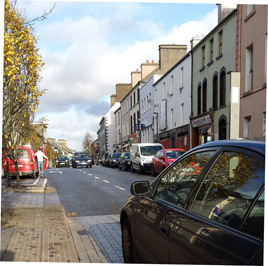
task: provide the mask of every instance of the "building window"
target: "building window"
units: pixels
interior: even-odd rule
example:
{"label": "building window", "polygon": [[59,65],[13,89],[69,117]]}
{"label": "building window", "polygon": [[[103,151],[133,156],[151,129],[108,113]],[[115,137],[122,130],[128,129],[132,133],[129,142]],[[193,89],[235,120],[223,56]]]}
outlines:
{"label": "building window", "polygon": [[134,91],[133,101],[134,99],[134,107],[136,103],[136,95]]}
{"label": "building window", "polygon": [[201,67],[204,67],[205,65],[205,44],[201,49],[201,54],[202,58],[201,59],[201,65],[202,63]]}
{"label": "building window", "polygon": [[245,88],[245,92],[247,92],[253,89],[253,45],[250,45],[246,50],[246,74],[245,83],[246,81]]}
{"label": "building window", "polygon": [[213,50],[214,42],[213,37],[210,41],[210,53],[209,58],[210,62],[213,61]]}
{"label": "building window", "polygon": [[184,86],[184,69],[185,68],[181,67],[180,72],[180,88],[183,88]]}
{"label": "building window", "polygon": [[218,107],[218,76],[216,73],[213,79],[213,108],[215,111]]}
{"label": "building window", "polygon": [[137,125],[136,120],[136,113],[134,113],[133,120],[134,130],[132,131],[136,132],[136,123]]}
{"label": "building window", "polygon": [[205,79],[203,83],[203,88],[202,97],[203,99],[202,98],[203,102],[203,113],[207,112],[207,80]]}
{"label": "building window", "polygon": [[171,109],[171,115],[170,113],[171,117],[171,121],[170,124],[171,122],[170,127],[173,128],[174,126],[174,120],[173,113],[173,109]]}
{"label": "building window", "polygon": [[130,131],[132,134],[133,130],[133,125],[132,116],[130,116]]}
{"label": "building window", "polygon": [[154,103],[156,106],[157,102],[157,89],[155,89],[154,99]]}
{"label": "building window", "polygon": [[163,90],[162,99],[165,99],[166,88],[165,83],[164,81],[163,83],[163,88],[162,92]]}
{"label": "building window", "polygon": [[201,84],[199,84],[198,87],[198,98],[197,96],[198,100],[197,107],[197,111],[198,115],[201,114]]}
{"label": "building window", "polygon": [[247,117],[245,117],[244,120],[244,137],[247,138],[245,137],[250,137],[251,135],[251,116]]}
{"label": "building window", "polygon": [[218,34],[218,55],[221,55],[222,53],[223,39],[223,30],[221,30]]}
{"label": "building window", "polygon": [[266,136],[266,112],[263,113],[262,129],[262,136]]}
{"label": "building window", "polygon": [[219,122],[219,140],[225,140],[227,137],[227,128],[226,124],[227,126],[226,120],[227,120],[225,116],[224,115],[220,117]]}
{"label": "building window", "polygon": [[180,109],[181,113],[180,116],[181,114],[181,125],[185,124],[184,123],[184,103],[182,103],[181,106],[181,111]]}
{"label": "building window", "polygon": [[151,107],[151,93],[149,93],[149,110]]}
{"label": "building window", "polygon": [[130,97],[130,106],[132,109],[132,94]]}
{"label": "building window", "polygon": [[220,75],[220,107],[221,107],[225,106],[226,102],[226,75],[225,70],[223,70]]}
{"label": "building window", "polygon": [[171,79],[171,84],[170,95],[173,95],[174,85],[174,79],[172,74]]}

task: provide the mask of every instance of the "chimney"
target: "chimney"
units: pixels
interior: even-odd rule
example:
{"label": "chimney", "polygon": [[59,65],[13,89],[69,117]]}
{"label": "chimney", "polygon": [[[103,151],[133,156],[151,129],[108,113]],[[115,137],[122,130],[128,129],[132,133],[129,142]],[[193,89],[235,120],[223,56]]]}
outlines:
{"label": "chimney", "polygon": [[236,9],[236,5],[234,4],[217,4],[218,6],[218,24],[226,17],[235,9]]}
{"label": "chimney", "polygon": [[121,102],[132,88],[132,85],[129,83],[118,83],[114,86],[116,86],[116,98],[117,102]]}
{"label": "chimney", "polygon": [[136,69],[136,71],[131,72],[131,83],[133,89],[137,83],[141,80],[141,72]]}
{"label": "chimney", "polygon": [[160,63],[159,68],[160,68],[160,72],[164,73],[166,72],[178,62],[182,57],[186,55],[187,51],[187,45],[177,45],[174,44],[170,45],[160,45],[159,48],[159,59]]}
{"label": "chimney", "polygon": [[154,63],[154,61],[151,62],[153,63],[149,63],[149,60],[147,60],[146,63],[142,63],[141,66],[141,79],[143,79],[151,73],[153,72],[151,71],[153,71],[159,67],[159,64],[158,63]]}
{"label": "chimney", "polygon": [[198,35],[194,37],[193,37],[191,41],[190,40],[191,46],[191,51],[193,49],[195,45],[199,43],[204,37],[204,35],[199,35],[201,36]]}
{"label": "chimney", "polygon": [[116,94],[112,94],[110,97],[111,101],[111,107],[116,103],[117,99]]}

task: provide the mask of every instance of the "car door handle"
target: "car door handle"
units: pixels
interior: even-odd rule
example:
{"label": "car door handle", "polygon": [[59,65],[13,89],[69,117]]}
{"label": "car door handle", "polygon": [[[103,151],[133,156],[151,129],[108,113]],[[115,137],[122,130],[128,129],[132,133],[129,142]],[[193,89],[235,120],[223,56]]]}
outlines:
{"label": "car door handle", "polygon": [[162,221],[159,223],[159,227],[161,231],[165,234],[167,234],[168,230],[169,232],[169,228],[168,224]]}

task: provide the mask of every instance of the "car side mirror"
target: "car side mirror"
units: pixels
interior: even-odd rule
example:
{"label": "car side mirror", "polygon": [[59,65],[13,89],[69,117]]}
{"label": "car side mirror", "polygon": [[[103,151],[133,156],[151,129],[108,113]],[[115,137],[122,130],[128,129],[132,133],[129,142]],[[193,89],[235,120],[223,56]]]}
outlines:
{"label": "car side mirror", "polygon": [[141,196],[143,195],[150,194],[151,192],[150,187],[150,183],[147,181],[139,181],[132,183],[130,189],[130,193],[137,196]]}
{"label": "car side mirror", "polygon": [[159,159],[164,160],[164,157],[162,156],[160,156]]}

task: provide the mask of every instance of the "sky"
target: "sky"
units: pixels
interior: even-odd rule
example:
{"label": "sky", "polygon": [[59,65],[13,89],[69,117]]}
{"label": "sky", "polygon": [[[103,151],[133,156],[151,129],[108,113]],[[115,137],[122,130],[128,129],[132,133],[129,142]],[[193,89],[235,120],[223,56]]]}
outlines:
{"label": "sky", "polygon": [[136,2],[124,1],[114,2],[108,1],[104,2],[80,1],[34,1],[18,0],[18,11],[29,20],[40,16],[55,5],[54,9],[45,20],[34,24],[34,33],[38,38],[37,46],[40,50],[45,65],[41,74],[43,78],[39,87],[48,91],[40,99],[39,110],[36,114],[36,122],[45,117],[48,124],[47,136],[57,139],[67,139],[68,147],[77,151],[82,150],[82,144],[84,137],[88,131],[96,140],[100,121],[110,108],[110,95],[116,93],[115,87],[116,83],[131,83],[131,72],[140,69],[140,65],[148,60],[158,62],[159,58],[159,44],[186,44],[189,48],[191,39],[197,35],[207,35],[217,24],[217,5],[211,1],[208,5],[201,2],[186,4],[179,1],[159,2]]}

